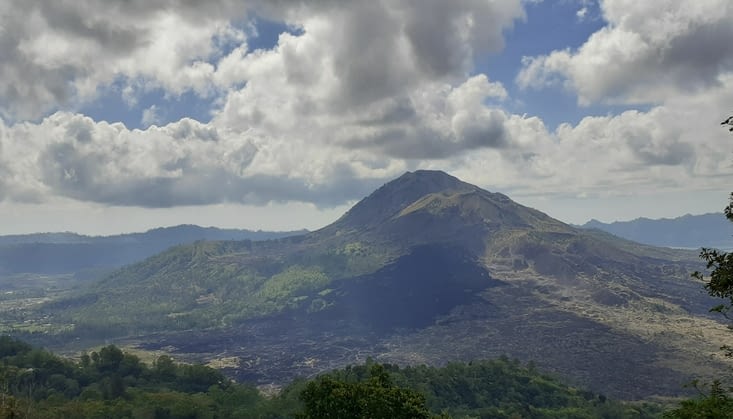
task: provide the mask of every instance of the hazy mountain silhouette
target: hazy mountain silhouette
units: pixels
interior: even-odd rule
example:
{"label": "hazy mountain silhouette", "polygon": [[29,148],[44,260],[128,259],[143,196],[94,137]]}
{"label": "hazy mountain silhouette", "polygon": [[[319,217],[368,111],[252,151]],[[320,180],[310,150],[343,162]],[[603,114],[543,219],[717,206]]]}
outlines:
{"label": "hazy mountain silhouette", "polygon": [[0,274],[27,273],[41,273],[48,274],[73,273],[89,269],[114,268],[143,260],[172,246],[191,243],[201,240],[263,240],[305,233],[307,231],[283,232],[272,232],[229,229],[208,228],[192,225],[181,225],[177,226],[153,229],[142,233],[135,233],[107,236],[87,236],[74,233],[43,233],[0,236]]}
{"label": "hazy mountain silhouette", "polygon": [[699,215],[692,215],[688,214],[680,217],[669,219],[659,219],[639,218],[629,221],[618,221],[610,223],[604,223],[594,219],[586,223],[581,227],[599,229],[624,238],[642,243],[658,246],[689,248],[696,248],[707,247],[727,249],[733,249],[733,226],[721,212]]}

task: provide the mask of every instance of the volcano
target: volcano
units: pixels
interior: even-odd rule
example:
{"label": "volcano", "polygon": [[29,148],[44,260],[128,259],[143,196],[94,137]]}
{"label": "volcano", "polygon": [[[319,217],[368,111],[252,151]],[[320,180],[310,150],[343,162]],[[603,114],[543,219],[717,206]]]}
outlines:
{"label": "volcano", "polygon": [[731,338],[724,325],[707,316],[712,302],[688,274],[701,267],[694,252],[642,245],[601,232],[572,227],[532,208],[518,204],[505,195],[487,191],[439,171],[410,171],[374,191],[332,224],[308,234],[269,241],[205,242],[172,248],[143,262],[121,269],[86,292],[45,308],[54,321],[73,328],[72,337],[110,337],[148,350],[164,350],[196,360],[229,359],[228,372],[239,379],[278,383],[371,358],[384,362],[441,364],[449,361],[489,358],[505,355],[528,361],[594,390],[625,399],[680,394],[690,378],[712,374],[725,363],[716,349]]}

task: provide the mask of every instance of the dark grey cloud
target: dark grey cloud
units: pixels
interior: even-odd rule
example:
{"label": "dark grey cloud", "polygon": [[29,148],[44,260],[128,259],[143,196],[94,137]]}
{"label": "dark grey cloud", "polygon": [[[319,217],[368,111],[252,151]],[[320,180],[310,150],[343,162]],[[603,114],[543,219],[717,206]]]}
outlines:
{"label": "dark grey cloud", "polygon": [[676,141],[673,141],[654,148],[650,147],[634,147],[633,149],[636,155],[644,165],[659,165],[674,166],[694,163],[696,156],[694,148],[689,144]]}
{"label": "dark grey cloud", "polygon": [[667,69],[675,82],[686,90],[690,90],[721,84],[717,76],[722,73],[733,70],[733,25],[729,20],[726,20],[696,27],[689,33],[669,39],[668,44],[659,58],[659,67]]}
{"label": "dark grey cloud", "polygon": [[367,104],[402,93],[418,80],[413,79],[414,74],[409,67],[410,63],[400,50],[401,26],[398,18],[389,11],[383,2],[356,2],[338,12],[336,32],[341,36],[334,43],[333,71],[340,81],[339,89],[342,93],[338,106],[344,106],[344,101],[349,108],[363,104]]}
{"label": "dark grey cloud", "polygon": [[472,0],[449,2],[438,0],[412,0],[402,3],[405,7],[405,29],[413,51],[421,67],[429,74],[439,77],[462,75],[472,67],[472,55],[489,51],[499,51],[503,46],[502,31],[513,24],[514,19],[522,16],[523,12],[519,3],[513,2],[492,2]]}
{"label": "dark grey cloud", "polygon": [[360,135],[355,135],[346,142],[349,147],[370,149],[390,157],[410,160],[419,159],[428,159],[432,160],[449,158],[468,151],[486,148],[498,149],[511,147],[510,136],[504,125],[506,121],[501,111],[496,111],[497,117],[471,121],[463,126],[459,132],[444,132],[433,130],[421,124],[409,125],[399,125]]}
{"label": "dark grey cloud", "polygon": [[54,69],[47,69],[37,65],[24,55],[20,49],[21,42],[26,39],[30,4],[23,2],[18,2],[18,7],[12,8],[12,15],[10,10],[3,11],[0,5],[0,62],[4,63],[0,67],[0,115],[6,119],[17,117],[35,116],[46,110],[51,102],[60,103],[66,103],[71,96],[72,92],[68,84],[69,78],[73,76],[74,70],[69,66],[62,65]]}
{"label": "dark grey cloud", "polygon": [[417,119],[418,115],[411,99],[403,97],[388,101],[382,106],[372,110],[359,117],[357,124],[364,126],[391,126],[396,124],[411,123],[418,123]]}
{"label": "dark grey cloud", "polygon": [[494,110],[481,113],[477,115],[472,115],[462,122],[459,133],[460,142],[466,149],[485,148],[501,148],[507,146],[509,139],[504,125],[506,118],[503,112]]}
{"label": "dark grey cloud", "polygon": [[386,179],[361,179],[349,166],[336,167],[332,178],[320,184],[313,184],[306,179],[260,174],[243,177],[222,168],[213,167],[203,168],[197,167],[194,160],[190,158],[179,159],[166,164],[166,170],[181,170],[180,174],[173,177],[149,176],[121,176],[111,177],[105,172],[110,162],[106,156],[97,154],[80,154],[70,142],[50,146],[40,157],[38,163],[41,168],[44,182],[58,194],[78,200],[113,205],[162,208],[186,205],[203,205],[226,202],[262,205],[272,202],[288,202],[293,201],[310,202],[322,207],[338,206],[350,200],[360,198]]}
{"label": "dark grey cloud", "polygon": [[[147,28],[124,26],[123,22],[116,22],[106,13],[100,16],[90,15],[89,4],[83,1],[75,2],[57,1],[59,2],[45,2],[42,6],[37,8],[50,28],[59,32],[60,36],[69,36],[79,39],[92,40],[104,48],[112,51],[116,54],[127,54],[140,46],[149,35]],[[156,11],[149,9],[148,13]],[[124,15],[117,15],[121,18]]]}
{"label": "dark grey cloud", "polygon": [[461,30],[465,28],[465,22],[458,21],[463,12],[458,2],[428,1],[418,5],[413,2],[413,6],[420,7],[420,13],[409,13],[406,22],[406,32],[411,43],[412,50],[422,68],[427,72],[438,77],[451,76],[466,70],[471,63],[466,61],[471,55],[471,45],[467,45],[460,37]]}

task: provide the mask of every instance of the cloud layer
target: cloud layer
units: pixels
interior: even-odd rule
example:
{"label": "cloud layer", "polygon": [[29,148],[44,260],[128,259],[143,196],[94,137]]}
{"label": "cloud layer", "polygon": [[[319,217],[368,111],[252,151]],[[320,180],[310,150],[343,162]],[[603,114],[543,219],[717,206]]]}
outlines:
{"label": "cloud layer", "polygon": [[[728,139],[717,131],[719,115],[733,100],[733,8],[727,1],[645,2],[606,0],[600,5],[607,24],[576,50],[558,50],[525,59],[516,80],[522,88],[563,88],[577,96],[580,103],[652,104],[646,109],[585,118],[575,125],[563,124],[551,132],[539,117],[509,113],[509,88],[475,69],[476,59],[503,50],[503,34],[525,15],[520,0],[484,1],[261,2],[127,1],[113,4],[99,0],[74,2],[22,2],[0,5],[0,116],[0,201],[41,202],[54,196],[112,205],[167,207],[228,202],[251,204],[297,201],[329,207],[357,199],[391,177],[418,167],[441,168],[493,189],[513,190],[524,195],[542,194],[580,196],[729,187]],[[186,118],[160,126],[160,109],[153,104],[142,112],[143,130],[92,119],[74,111],[106,89],[115,89],[133,107],[141,93],[157,88],[172,96],[188,92],[215,101],[211,122],[205,123]],[[272,49],[251,50],[246,22],[255,15],[283,22],[296,30],[281,34]]]}

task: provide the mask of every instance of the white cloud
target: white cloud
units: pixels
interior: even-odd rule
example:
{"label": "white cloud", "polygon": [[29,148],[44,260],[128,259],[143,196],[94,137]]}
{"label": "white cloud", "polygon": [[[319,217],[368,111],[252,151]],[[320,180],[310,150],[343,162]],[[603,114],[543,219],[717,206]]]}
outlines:
{"label": "white cloud", "polygon": [[[288,82],[305,85],[326,65],[334,78],[331,97],[347,102],[330,104],[335,107],[368,103],[413,87],[426,78],[459,81],[472,67],[474,54],[499,50],[503,45],[502,31],[523,14],[520,0],[493,2],[475,0],[453,3],[431,0],[430,6],[423,2],[337,2],[303,3],[223,0],[207,3],[156,1],[113,4],[100,0],[84,0],[76,2],[48,2],[32,0],[26,2],[0,5],[0,28],[4,29],[0,49],[4,64],[0,72],[0,114],[7,120],[34,119],[46,113],[93,100],[100,89],[114,82],[121,84],[127,103],[135,103],[135,96],[141,91],[159,87],[172,96],[189,91],[208,98],[235,84],[250,81],[243,66],[248,64],[247,29],[232,24],[255,12],[286,22],[292,26],[306,28],[308,37],[326,43],[315,48],[329,51],[309,59],[303,50],[290,50],[286,34],[281,39],[283,59],[288,61]],[[229,45],[237,46],[226,56],[222,56]]]}
{"label": "white cloud", "polygon": [[[502,48],[502,30],[523,16],[519,0],[496,3],[469,1],[449,6],[440,1],[428,9],[423,2],[385,2],[286,4],[268,10],[303,30],[300,35],[282,34],[273,50],[248,51],[245,37],[217,14],[205,14],[201,22],[190,20],[186,10],[150,7],[120,22],[119,28],[140,30],[113,54],[103,50],[105,36],[59,36],[53,52],[43,42],[61,33],[62,24],[39,16],[40,35],[21,40],[23,63],[53,70],[65,64],[72,69],[69,79],[80,97],[91,94],[99,85],[121,76],[131,78],[122,90],[132,104],[137,90],[159,85],[174,95],[188,88],[205,95],[208,88],[230,88],[210,125],[186,119],[160,127],[152,126],[144,130],[130,130],[120,124],[98,122],[71,112],[57,112],[37,123],[15,123],[3,140],[12,155],[2,165],[17,176],[17,190],[8,192],[8,197],[17,200],[54,195],[108,204],[162,206],[224,202],[260,203],[289,200],[333,206],[358,197],[376,184],[416,165],[408,161],[417,158],[441,159],[472,149],[508,146],[503,124],[508,114],[483,102],[501,99],[508,95],[502,85],[482,75],[467,78],[476,53]],[[144,126],[159,122],[159,109],[153,104],[142,114]],[[106,23],[110,18],[90,11],[84,22]],[[225,57],[216,50],[217,41],[236,45]],[[70,54],[72,39],[78,42],[76,54]],[[203,60],[220,54],[214,66]],[[82,9],[71,9],[80,16]]]}
{"label": "white cloud", "polygon": [[174,95],[190,90],[202,95],[211,94],[214,67],[208,62],[216,58],[221,44],[233,40],[246,45],[244,32],[232,26],[230,20],[246,14],[245,3],[227,1],[202,3],[157,1],[113,3],[97,0],[51,2],[29,0],[21,2],[1,2],[0,7],[0,55],[4,64],[0,68],[0,115],[9,120],[33,119],[49,111],[76,105],[95,98],[98,89],[116,81],[124,83],[127,102],[134,103],[133,88],[161,88]]}
{"label": "white cloud", "polygon": [[[3,114],[19,116],[61,106],[62,101],[81,101],[105,84],[122,78],[122,96],[133,106],[139,93],[156,86],[173,95],[189,90],[201,95],[222,94],[209,124],[188,119],[138,130],[91,119],[64,109],[36,122],[0,122],[0,201],[37,202],[62,199],[122,206],[159,207],[229,203],[307,202],[321,207],[342,205],[361,196],[388,179],[415,168],[442,168],[491,189],[511,190],[524,195],[581,196],[613,195],[730,187],[729,139],[718,131],[719,110],[733,102],[733,80],[722,58],[703,63],[677,55],[695,27],[707,28],[703,14],[669,14],[670,23],[651,22],[668,40],[634,20],[647,9],[634,3],[625,9],[611,0],[604,4],[604,15],[612,24],[592,36],[579,51],[562,51],[527,59],[518,80],[524,87],[560,84],[577,91],[582,101],[634,101],[643,96],[660,103],[648,110],[593,117],[549,131],[540,118],[513,115],[501,107],[509,95],[503,85],[483,74],[472,75],[475,56],[502,48],[502,31],[523,17],[521,2],[421,2],[336,2],[264,4],[259,11],[300,29],[298,34],[281,34],[273,50],[249,51],[245,33],[231,25],[227,13],[240,13],[243,5],[225,2],[209,11],[134,1],[114,25],[92,0],[87,25],[73,30],[66,23],[41,15],[28,18],[39,35],[15,36],[10,44],[22,47],[1,71],[16,78],[0,79]],[[689,85],[677,78],[682,70],[699,66],[716,69],[714,76],[696,75]],[[143,125],[160,124],[160,108],[153,104],[143,112]],[[50,34],[59,35],[53,52],[40,42]],[[10,100],[13,87],[30,93],[17,103]],[[669,69],[648,58],[655,48]],[[71,40],[78,40],[77,55],[71,54]],[[659,81],[642,72],[659,70]],[[714,39],[724,30],[712,23]],[[660,12],[676,10],[670,2]],[[81,15],[85,10],[72,8],[70,13]]]}
{"label": "white cloud", "polygon": [[577,94],[579,103],[586,104],[601,102],[630,104],[649,103],[657,104],[675,96],[713,87],[721,88],[720,75],[733,71],[733,24],[733,3],[726,0],[704,0],[643,2],[628,0],[606,0],[601,2],[602,14],[608,25],[592,35],[577,51],[558,50],[546,55],[525,58],[523,69],[517,77],[518,84],[522,87],[538,88],[560,83]]}
{"label": "white cloud", "polygon": [[579,21],[583,21],[587,18],[588,14],[588,8],[587,6],[583,6],[576,12],[576,16]]}
{"label": "white cloud", "polygon": [[[22,202],[43,201],[49,196],[59,196],[99,203],[148,207],[164,207],[232,202],[262,205],[269,202],[300,201],[332,206],[357,198],[383,180],[371,181],[380,170],[359,173],[359,167],[369,167],[370,159],[345,151],[333,150],[324,154],[321,149],[306,148],[296,153],[291,143],[269,141],[242,133],[220,131],[214,126],[186,119],[160,127],[153,126],[145,130],[130,130],[119,123],[96,122],[82,115],[58,112],[37,123],[19,123],[4,129],[0,138],[0,171],[9,175],[3,177],[7,187],[2,188],[6,199]],[[405,169],[386,164],[382,170],[388,169],[390,175]]]}
{"label": "white cloud", "polygon": [[[476,52],[499,49],[503,43],[501,31],[523,16],[519,2],[492,3],[470,1],[458,3],[437,2],[430,8],[422,2],[375,2],[350,4],[324,14],[321,10],[300,10],[289,22],[303,29],[303,35],[282,34],[276,49],[248,54],[232,54],[220,63],[218,74],[227,79],[235,74],[247,81],[243,88],[229,93],[220,112],[213,120],[217,125],[255,132],[264,137],[290,142],[304,141],[311,146],[323,144],[351,149],[365,149],[388,158],[441,158],[477,147],[506,145],[501,124],[506,115],[502,111],[481,106],[482,99],[504,99],[507,93],[500,83],[490,82],[483,74],[467,80]],[[458,110],[451,96],[464,89],[473,99],[459,105],[472,105]]]}
{"label": "white cloud", "polygon": [[161,119],[160,111],[156,105],[151,105],[151,106],[143,110],[141,121],[141,126],[148,127],[152,125],[157,125],[161,123],[162,119]]}
{"label": "white cloud", "polygon": [[[511,115],[483,104],[486,93],[493,91],[489,82],[478,76],[455,88],[428,91],[415,115],[424,115],[441,107],[443,114],[434,113],[433,126],[427,126],[428,118],[416,117],[422,132],[445,132],[447,136],[434,140],[413,136],[394,138],[394,143],[375,147],[373,142],[357,144],[324,141],[318,138],[268,136],[267,132],[230,130],[213,122],[208,125],[186,119],[161,127],[135,130],[69,113],[56,113],[38,124],[20,123],[0,129],[0,161],[5,199],[24,202],[41,201],[52,195],[107,204],[158,207],[235,202],[250,204],[291,201],[309,202],[321,206],[339,205],[362,196],[386,180],[413,168],[440,168],[492,189],[511,190],[519,196],[617,196],[674,191],[727,189],[733,170],[729,156],[729,136],[720,128],[716,109],[733,100],[733,77],[724,81],[725,88],[714,94],[693,95],[644,112],[628,111],[615,116],[587,117],[574,126],[565,123],[551,133],[539,118]],[[501,144],[457,145],[472,151],[445,153],[421,160],[399,156],[429,154],[408,148],[450,148],[449,137],[471,142],[471,134],[483,128],[500,131]]]}
{"label": "white cloud", "polygon": [[[510,115],[505,124],[507,135],[515,146],[507,150],[482,149],[436,164],[455,171],[457,175],[482,185],[511,192],[512,196],[568,198],[648,197],[663,194],[685,197],[706,191],[717,191],[722,199],[729,192],[733,171],[731,136],[718,125],[733,99],[733,76],[721,77],[721,87],[675,98],[644,112],[632,110],[615,115],[585,117],[576,125],[562,124],[553,133],[548,130],[539,118]],[[678,209],[666,215],[680,215],[684,210]]]}
{"label": "white cloud", "polygon": [[654,105],[647,111],[630,110],[616,115],[583,118],[576,126],[562,124],[551,137],[552,141],[531,157],[528,170],[536,169],[542,174],[533,188],[519,187],[530,194],[541,190],[577,196],[652,195],[661,191],[678,191],[681,195],[694,190],[728,190],[732,173],[729,140],[714,122],[724,115],[733,99],[733,27],[729,23],[733,18],[733,5],[722,0],[641,2],[619,0],[607,0],[600,3],[607,25],[595,33],[577,50],[558,50],[546,55],[525,58],[516,82],[523,88],[561,87],[577,94],[579,104],[606,103],[626,104],[647,103]]}

